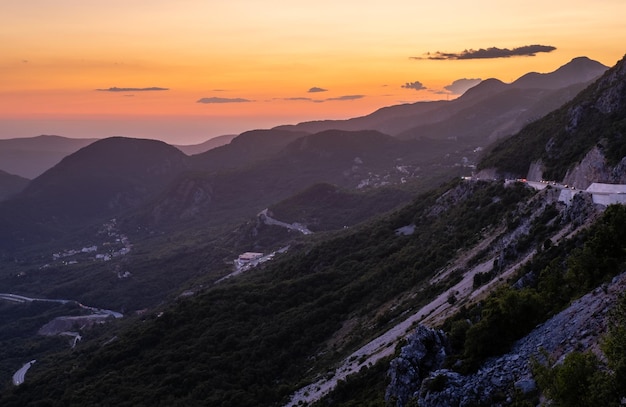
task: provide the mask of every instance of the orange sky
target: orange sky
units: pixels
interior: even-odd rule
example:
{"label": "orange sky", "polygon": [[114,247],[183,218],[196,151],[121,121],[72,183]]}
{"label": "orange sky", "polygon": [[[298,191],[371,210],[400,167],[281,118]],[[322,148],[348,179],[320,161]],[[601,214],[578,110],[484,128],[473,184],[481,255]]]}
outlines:
{"label": "orange sky", "polygon": [[[611,66],[626,53],[626,0],[481,1],[443,0],[438,2],[409,0],[288,0],[132,0],[87,1],[83,0],[2,0],[0,18],[0,139],[53,133],[70,137],[103,137],[115,135],[154,138],[185,144],[203,141],[217,135],[313,119],[344,118],[366,114],[380,107],[405,102],[457,97],[443,88],[460,78],[498,78],[508,83],[528,71],[549,72],[582,54]],[[428,60],[426,53],[457,53],[484,48],[512,49],[538,44],[556,49],[531,55],[503,58]],[[417,82],[425,89],[418,90],[401,86]],[[308,92],[314,86],[325,91]],[[110,88],[128,88],[114,93]],[[140,90],[154,87],[168,90]]]}

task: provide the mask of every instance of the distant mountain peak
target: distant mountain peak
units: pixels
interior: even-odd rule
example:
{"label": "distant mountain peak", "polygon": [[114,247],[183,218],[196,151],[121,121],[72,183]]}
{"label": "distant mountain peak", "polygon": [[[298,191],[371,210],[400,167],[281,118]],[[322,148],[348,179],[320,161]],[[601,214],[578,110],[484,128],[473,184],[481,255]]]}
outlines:
{"label": "distant mountain peak", "polygon": [[188,157],[173,146],[157,140],[114,137],[99,140],[66,157],[59,163],[29,183],[19,197],[34,202],[46,202],[46,209],[36,208],[43,220],[54,217],[74,219],[104,216],[125,209],[138,206],[146,199],[161,190],[162,186],[189,168]]}
{"label": "distant mountain peak", "polygon": [[479,98],[491,95],[498,92],[502,91],[507,88],[506,84],[500,80],[495,78],[489,78],[480,82],[480,83],[469,89],[460,97],[466,100]]}
{"label": "distant mountain peak", "polygon": [[523,88],[537,88],[554,89],[561,88],[578,83],[590,81],[598,77],[606,71],[609,67],[587,57],[581,56],[573,59],[553,72],[545,73],[530,72],[520,77],[511,84],[512,87]]}

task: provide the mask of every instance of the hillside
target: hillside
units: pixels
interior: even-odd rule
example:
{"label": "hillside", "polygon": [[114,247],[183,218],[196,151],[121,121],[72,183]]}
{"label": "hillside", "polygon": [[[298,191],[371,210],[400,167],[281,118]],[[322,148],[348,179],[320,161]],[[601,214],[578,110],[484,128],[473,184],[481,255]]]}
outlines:
{"label": "hillside", "polygon": [[[53,387],[66,389],[57,399],[62,403],[91,403],[107,394],[112,403],[126,399],[137,405],[164,405],[177,399],[184,402],[235,405],[272,405],[288,396],[298,382],[305,377],[311,354],[325,354],[316,364],[319,369],[362,343],[363,339],[381,330],[406,310],[423,303],[453,283],[455,278],[443,279],[439,286],[431,287],[427,283],[434,272],[448,262],[448,253],[476,244],[480,231],[515,208],[519,199],[531,193],[522,187],[505,188],[501,185],[481,183],[451,187],[466,198],[451,206],[438,198],[443,189],[421,197],[409,206],[385,219],[363,227],[356,228],[314,245],[308,244],[270,265],[261,273],[244,274],[236,281],[207,287],[204,291],[167,308],[160,318],[150,317],[109,345],[71,360],[82,373],[66,377],[48,374],[42,369],[41,383],[33,370],[29,386],[34,389],[41,384],[54,394]],[[79,377],[88,381],[89,393],[77,392],[71,383]],[[394,230],[415,223],[417,232],[412,236],[400,236]],[[437,222],[431,222],[436,210],[451,210]],[[490,201],[494,195],[502,197],[501,202],[483,205],[485,199]],[[116,364],[116,376],[106,375],[110,363]],[[131,395],[122,383],[129,382],[133,375]],[[182,376],[174,374],[181,369],[190,373]],[[467,212],[478,210],[472,218],[466,218]],[[215,375],[203,375],[205,371],[220,372]],[[9,398],[2,401],[4,405],[12,405]],[[39,390],[33,390],[25,398],[37,394]],[[345,332],[339,330],[348,321]],[[57,361],[63,365],[65,356]]]}
{"label": "hillside", "polygon": [[17,194],[25,188],[29,182],[29,180],[25,178],[5,172],[0,169],[0,201],[2,201],[13,195]]}
{"label": "hillside", "polygon": [[[502,90],[481,101],[459,111],[443,121],[411,128],[396,136],[404,139],[416,138],[455,139],[459,146],[486,146],[497,140],[515,133],[528,123],[545,115],[569,101],[588,85],[588,81],[553,90],[549,88],[524,88],[508,85]],[[482,87],[480,84],[470,90]]]}
{"label": "hillside", "polygon": [[[374,384],[353,393],[342,387],[328,400],[340,400],[347,391],[354,403],[382,403],[387,382],[384,368],[398,341],[410,332],[412,324],[403,324],[406,334],[396,328],[406,320],[432,325],[442,323],[447,315],[453,316],[450,323],[463,328],[450,355],[459,355],[462,369],[471,369],[487,357],[505,352],[514,340],[521,337],[574,298],[617,274],[626,260],[620,248],[626,245],[623,234],[614,237],[601,269],[596,270],[589,259],[596,258],[602,247],[595,243],[608,237],[609,227],[626,228],[624,208],[610,210],[586,233],[580,225],[591,225],[600,212],[584,200],[571,207],[558,202],[554,191],[534,192],[521,184],[467,181],[450,184],[415,199],[411,204],[380,220],[330,236],[301,243],[271,264],[220,284],[208,285],[203,289],[151,313],[122,331],[102,332],[83,344],[81,353],[64,352],[55,357],[42,359],[29,373],[28,391],[8,391],[1,398],[3,405],[24,405],[42,399],[53,405],[92,404],[104,399],[113,403],[129,402],[135,405],[168,405],[172,403],[250,406],[277,405],[316,395],[315,386],[331,390],[326,384],[360,371],[346,382],[354,386],[364,386],[360,380],[374,380]],[[496,298],[477,303],[471,299],[488,286],[519,281],[529,281],[523,290],[505,289],[507,305],[528,301],[526,308],[504,307],[499,314],[491,309],[506,300]],[[578,262],[581,268],[573,275],[564,269],[556,281],[543,282],[552,258],[559,258],[558,264]],[[308,391],[295,392],[303,383],[314,382]],[[67,370],[71,364],[73,374],[61,375],[53,372]],[[381,338],[377,347],[367,345],[370,339]],[[468,314],[453,315],[463,304]],[[386,332],[397,332],[401,336],[387,336]],[[532,263],[519,267],[532,257]],[[554,250],[545,241],[553,241]],[[538,280],[527,277],[531,272]],[[569,289],[554,293],[560,287]]]}
{"label": "hillside", "polygon": [[98,141],[65,158],[58,164],[34,180],[18,195],[0,205],[0,223],[4,226],[0,232],[0,239],[5,243],[5,248],[14,246],[21,241],[20,245],[59,237],[50,234],[50,228],[57,230],[71,228],[76,229],[82,225],[113,216],[144,203],[188,167],[187,156],[175,148],[164,143],[152,140],[111,138]]}
{"label": "hillside", "polygon": [[387,212],[402,204],[410,201],[411,195],[409,191],[394,187],[380,188],[365,192],[354,192],[350,190],[341,189],[334,185],[326,184],[316,184],[287,199],[270,206],[269,211],[271,215],[288,223],[298,222],[307,225],[308,229],[315,231],[335,230],[355,225],[381,213]]}
{"label": "hillside", "polygon": [[38,176],[61,161],[63,158],[96,141],[98,139],[75,139],[58,136],[44,135],[35,137],[0,140],[0,169],[13,174],[19,175],[25,178],[32,179]]}
{"label": "hillside", "polygon": [[291,142],[307,134],[303,132],[276,130],[254,130],[243,133],[232,139],[230,143],[224,145],[197,155],[193,156],[193,162],[196,168],[205,171],[214,171],[231,169],[250,165],[258,161],[272,157],[274,155]]}

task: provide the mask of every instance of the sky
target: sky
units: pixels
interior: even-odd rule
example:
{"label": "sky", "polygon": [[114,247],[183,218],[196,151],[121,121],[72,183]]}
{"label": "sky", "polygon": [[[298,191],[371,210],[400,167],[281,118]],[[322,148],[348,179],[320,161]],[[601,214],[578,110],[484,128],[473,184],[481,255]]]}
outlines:
{"label": "sky", "polygon": [[480,79],[497,78],[509,83],[527,72],[551,72],[578,56],[586,56],[611,67],[626,54],[626,0],[553,0],[547,1],[467,0],[261,0],[0,0],[0,138],[31,137],[46,133],[78,138],[122,136],[160,139],[175,144],[195,144],[220,135],[310,120],[339,119],[364,115],[384,106],[427,100],[453,99]]}

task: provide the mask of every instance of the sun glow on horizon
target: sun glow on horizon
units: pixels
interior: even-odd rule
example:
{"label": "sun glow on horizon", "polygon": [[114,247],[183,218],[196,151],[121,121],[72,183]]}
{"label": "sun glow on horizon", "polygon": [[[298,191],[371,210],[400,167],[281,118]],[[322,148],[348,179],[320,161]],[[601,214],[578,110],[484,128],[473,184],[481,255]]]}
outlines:
{"label": "sun glow on horizon", "polygon": [[[299,2],[238,0],[213,4],[200,0],[167,1],[161,0],[113,1],[98,3],[70,0],[33,0],[3,4],[0,67],[4,83],[0,95],[0,138],[33,136],[33,123],[53,120],[83,123],[85,132],[108,134],[106,128],[89,129],[89,117],[97,124],[106,119],[121,122],[142,121],[144,132],[169,141],[185,138],[200,141],[221,134],[303,120],[346,118],[365,115],[381,107],[406,102],[456,98],[444,88],[460,78],[495,78],[509,82],[530,71],[551,72],[575,57],[586,56],[611,66],[624,55],[626,1],[603,0],[601,5],[582,1],[526,2],[509,6],[493,0],[431,4],[422,4],[406,0],[332,2],[325,0]],[[514,52],[507,57],[473,58],[472,51],[494,49]],[[180,134],[165,133],[163,127],[153,124],[167,119],[180,121]],[[59,128],[59,134],[80,138],[80,125]],[[542,44],[555,50],[524,54],[524,47]],[[459,55],[466,51],[465,59],[431,60],[432,55]],[[129,134],[142,125],[128,124]],[[184,124],[187,117],[194,125]],[[230,119],[232,131],[226,131]],[[315,87],[324,91],[309,92]]]}

